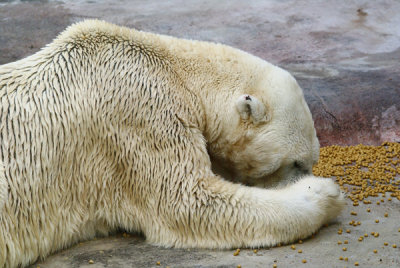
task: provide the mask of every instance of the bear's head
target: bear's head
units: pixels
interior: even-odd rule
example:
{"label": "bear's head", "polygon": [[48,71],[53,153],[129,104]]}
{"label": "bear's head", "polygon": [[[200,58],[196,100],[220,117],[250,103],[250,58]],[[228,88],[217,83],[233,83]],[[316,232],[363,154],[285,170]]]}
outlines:
{"label": "bear's head", "polygon": [[274,66],[267,65],[258,75],[254,76],[250,88],[245,88],[238,91],[231,101],[230,107],[222,118],[222,135],[218,142],[209,148],[213,163],[213,170],[234,181],[238,181],[252,186],[265,187],[279,186],[295,180],[303,175],[311,174],[313,164],[319,159],[319,144],[310,111],[305,101],[303,93],[296,81],[288,72]]}

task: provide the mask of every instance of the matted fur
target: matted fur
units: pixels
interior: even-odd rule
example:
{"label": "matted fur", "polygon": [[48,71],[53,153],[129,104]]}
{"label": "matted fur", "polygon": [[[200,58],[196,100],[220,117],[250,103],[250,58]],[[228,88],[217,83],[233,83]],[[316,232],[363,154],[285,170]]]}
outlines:
{"label": "matted fur", "polygon": [[[0,267],[24,266],[79,241],[122,228],[128,231],[141,231],[150,243],[170,247],[226,248],[239,247],[259,247],[291,242],[308,236],[339,213],[344,201],[336,185],[330,180],[308,176],[281,189],[261,189],[227,181],[212,172],[209,155],[232,163],[239,180],[248,183],[270,176],[272,181],[288,177],[294,160],[300,160],[308,170],[318,157],[318,145],[311,116],[300,88],[288,73],[251,55],[223,45],[185,40],[141,32],[93,20],[71,26],[53,42],[34,55],[16,62],[0,66]],[[256,105],[258,116],[252,118],[251,105]]]}

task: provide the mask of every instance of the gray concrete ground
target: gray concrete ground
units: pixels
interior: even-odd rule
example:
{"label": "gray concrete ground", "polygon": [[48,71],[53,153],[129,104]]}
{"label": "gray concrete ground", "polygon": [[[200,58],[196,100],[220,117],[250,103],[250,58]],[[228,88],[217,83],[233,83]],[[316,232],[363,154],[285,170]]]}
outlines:
{"label": "gray concrete ground", "polygon": [[[16,60],[34,53],[51,40],[69,24],[88,18],[98,18],[137,29],[188,38],[225,43],[249,52],[291,71],[304,89],[306,99],[312,111],[321,145],[366,143],[377,144],[383,141],[400,141],[400,2],[395,0],[361,1],[317,0],[313,1],[299,0],[196,1],[192,0],[118,1],[95,0],[33,1],[0,1],[0,64]],[[133,235],[126,237],[119,235],[85,242],[60,252],[31,267],[157,267],[156,262],[160,260],[160,267],[235,267],[240,264],[244,267],[273,267],[274,262],[279,267],[353,267],[357,261],[360,267],[400,267],[400,203],[396,199],[390,202],[386,201],[380,205],[361,205],[353,208],[350,202],[342,216],[336,222],[320,231],[315,237],[296,245],[296,251],[287,246],[260,250],[256,253],[249,249],[243,249],[239,256],[233,256],[233,251],[164,249],[147,245],[142,237]],[[362,225],[354,227],[347,223],[353,219],[360,221]],[[361,243],[356,239],[365,233],[369,235]],[[371,237],[370,232],[380,232],[379,238]],[[337,245],[338,241],[348,240],[348,245]],[[348,261],[339,260],[339,256],[348,257]],[[358,212],[357,216],[349,215],[352,210]],[[344,230],[342,235],[337,234],[339,227]],[[386,211],[390,214],[388,218],[383,216]],[[371,213],[366,212],[367,207],[371,207]],[[391,244],[398,244],[396,249]],[[297,253],[300,248],[304,253]],[[308,260],[304,265],[302,259]]]}

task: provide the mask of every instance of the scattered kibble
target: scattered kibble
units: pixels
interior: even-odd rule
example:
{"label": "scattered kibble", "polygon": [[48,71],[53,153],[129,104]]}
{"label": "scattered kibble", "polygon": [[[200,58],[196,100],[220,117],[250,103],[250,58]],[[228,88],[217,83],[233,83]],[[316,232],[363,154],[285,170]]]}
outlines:
{"label": "scattered kibble", "polygon": [[296,249],[295,245],[291,245],[291,249],[294,250]]}
{"label": "scattered kibble", "polygon": [[301,244],[304,242],[301,240],[299,240],[298,243]]}
{"label": "scattered kibble", "polygon": [[254,253],[258,253],[258,250],[256,249],[253,250]]}
{"label": "scattered kibble", "polygon": [[242,266],[241,265],[237,265],[237,268],[242,268]]}
{"label": "scattered kibble", "polygon": [[90,264],[94,264],[94,261],[93,260],[89,260],[88,263]]}
{"label": "scattered kibble", "polygon": [[343,251],[347,251],[347,248],[345,247],[342,248]]}
{"label": "scattered kibble", "polygon": [[160,261],[158,261],[157,260],[156,265],[160,266],[158,265],[161,265]]}
{"label": "scattered kibble", "polygon": [[339,246],[340,245],[343,243],[340,241],[337,242]]}
{"label": "scattered kibble", "polygon": [[[396,197],[400,202],[400,181],[397,179],[400,174],[400,143],[396,142],[385,142],[378,146],[367,146],[362,144],[355,146],[339,146],[335,145],[321,148],[319,161],[313,168],[314,175],[321,177],[334,177],[341,188],[346,194],[351,201],[354,207],[359,206],[360,202],[367,205],[376,202],[377,205],[384,205],[386,201],[391,201]],[[360,221],[351,220],[348,224],[355,227],[361,225]],[[380,236],[379,232],[371,232],[371,236],[376,238]],[[364,236],[359,236],[358,241],[363,241],[369,234],[365,233]],[[357,211],[351,211],[349,215],[357,216]],[[389,212],[384,212],[383,217],[389,218]],[[342,235],[344,231],[339,229],[337,234]],[[370,197],[380,198],[377,200],[370,200]],[[374,219],[375,223],[380,223],[380,219]],[[345,229],[346,233],[351,233],[351,229]],[[370,208],[365,208],[368,213],[372,212]],[[397,249],[397,245],[393,244],[392,247]],[[359,263],[355,262],[354,265],[359,267]],[[377,248],[372,251],[378,253]],[[343,243],[339,240],[338,245]],[[344,244],[348,244],[347,239]],[[348,248],[343,248],[344,252]],[[389,244],[385,242],[385,246]],[[344,260],[348,260],[347,256]],[[400,227],[397,231],[400,232]]]}
{"label": "scattered kibble", "polygon": [[303,263],[307,263],[307,260],[303,259],[302,262]]}
{"label": "scattered kibble", "polygon": [[360,201],[366,204],[370,204],[370,200],[365,200],[369,197],[382,197],[376,204],[384,203],[386,197],[385,193],[390,194],[390,198],[396,198],[400,201],[400,192],[399,183],[396,178],[399,173],[399,166],[400,160],[397,158],[400,153],[400,143],[394,142],[385,142],[378,146],[369,146],[360,144],[355,146],[338,146],[336,145],[324,147],[320,149],[320,157],[318,163],[313,168],[314,175],[322,177],[335,177],[342,190],[346,192],[348,197],[353,202],[353,206],[358,206]]}
{"label": "scattered kibble", "polygon": [[302,252],[301,248],[299,251],[298,249],[298,253],[302,253]]}
{"label": "scattered kibble", "polygon": [[347,261],[348,261],[348,257],[345,257],[344,260]]}
{"label": "scattered kibble", "polygon": [[273,264],[273,268],[277,268],[277,264]]}
{"label": "scattered kibble", "polygon": [[344,244],[348,244],[348,240],[344,240]]}
{"label": "scattered kibble", "polygon": [[343,260],[344,259],[341,255],[339,258],[339,260]]}
{"label": "scattered kibble", "polygon": [[386,242],[384,242],[384,245],[387,246],[389,244]]}

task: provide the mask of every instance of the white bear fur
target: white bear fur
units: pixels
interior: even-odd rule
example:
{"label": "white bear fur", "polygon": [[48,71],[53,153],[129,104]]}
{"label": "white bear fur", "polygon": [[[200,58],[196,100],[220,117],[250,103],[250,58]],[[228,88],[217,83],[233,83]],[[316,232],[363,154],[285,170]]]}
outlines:
{"label": "white bear fur", "polygon": [[[248,247],[266,247],[307,237],[318,230],[321,225],[336,217],[344,204],[343,196],[332,180],[307,176],[282,188],[263,189],[228,181],[212,172],[210,156],[230,164],[236,175],[235,181],[262,187],[291,181],[299,166],[293,167],[296,160],[307,172],[318,158],[319,146],[312,119],[301,90],[292,76],[285,71],[249,54],[227,46],[205,42],[183,40],[129,29],[93,20],[72,25],[54,41],[38,53],[16,62],[0,66],[0,267],[25,266],[55,251],[100,234],[105,235],[119,228],[142,232],[150,243],[170,247],[225,248]],[[240,98],[251,95],[252,103]],[[249,105],[250,109],[242,109],[244,104]]]}

